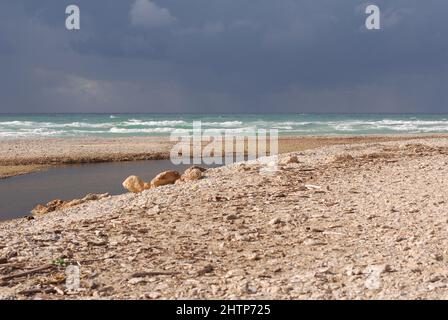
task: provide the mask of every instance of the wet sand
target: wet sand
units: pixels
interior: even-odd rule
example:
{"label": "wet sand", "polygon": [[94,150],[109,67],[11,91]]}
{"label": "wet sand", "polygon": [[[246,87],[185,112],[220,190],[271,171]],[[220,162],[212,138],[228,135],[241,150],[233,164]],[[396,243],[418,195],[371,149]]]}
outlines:
{"label": "wet sand", "polygon": [[[130,161],[139,160],[150,160],[169,159],[169,152],[174,143],[169,141],[168,137],[137,137],[133,138],[89,138],[22,139],[0,139],[0,179],[22,174],[33,172],[54,166],[72,164]],[[430,138],[447,137],[447,135],[405,135],[375,136],[355,136],[327,137],[323,136],[303,137],[279,137],[279,153],[308,150],[325,146],[393,141],[401,141],[418,138]]]}

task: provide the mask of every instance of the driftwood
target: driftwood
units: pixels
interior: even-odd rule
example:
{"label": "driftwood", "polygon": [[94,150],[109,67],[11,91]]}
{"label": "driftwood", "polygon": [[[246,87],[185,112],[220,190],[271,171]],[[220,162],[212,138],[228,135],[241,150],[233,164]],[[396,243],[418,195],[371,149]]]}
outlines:
{"label": "driftwood", "polygon": [[43,266],[25,271],[10,275],[5,276],[1,278],[0,279],[0,283],[6,281],[16,278],[25,276],[44,271],[55,267],[56,266],[52,264],[48,264]]}
{"label": "driftwood", "polygon": [[25,290],[18,292],[19,294],[24,295],[28,295],[26,296],[33,295],[34,295],[38,293],[56,293],[58,292],[55,288],[51,287],[49,288],[45,288],[33,289]]}
{"label": "driftwood", "polygon": [[0,264],[0,268],[5,268],[14,267],[16,268],[21,267],[25,264],[21,262],[19,263],[8,263]]}
{"label": "driftwood", "polygon": [[163,275],[176,275],[181,273],[179,272],[138,272],[133,274],[132,274],[131,278],[140,278],[156,276]]}

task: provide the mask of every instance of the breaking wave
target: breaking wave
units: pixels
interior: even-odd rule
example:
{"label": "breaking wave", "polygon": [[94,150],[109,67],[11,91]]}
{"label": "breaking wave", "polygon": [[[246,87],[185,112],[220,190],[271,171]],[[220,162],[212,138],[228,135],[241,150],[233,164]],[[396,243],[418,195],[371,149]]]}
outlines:
{"label": "breaking wave", "polygon": [[174,131],[187,133],[191,131],[193,122],[201,120],[202,130],[219,133],[225,131],[233,133],[243,133],[255,129],[277,129],[280,135],[351,135],[409,133],[448,133],[448,116],[432,115],[396,115],[392,116],[370,115],[254,115],[203,116],[193,115],[166,116],[130,115],[93,115],[81,114],[79,115],[24,115],[12,116],[0,115],[0,138],[57,137],[102,136],[152,136],[163,135],[167,136]]}

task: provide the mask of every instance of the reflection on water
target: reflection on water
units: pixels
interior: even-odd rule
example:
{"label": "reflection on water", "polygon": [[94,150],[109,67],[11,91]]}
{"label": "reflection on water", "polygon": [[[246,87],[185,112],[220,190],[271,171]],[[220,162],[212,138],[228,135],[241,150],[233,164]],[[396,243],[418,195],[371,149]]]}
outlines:
{"label": "reflection on water", "polygon": [[150,160],[144,161],[109,163],[74,165],[55,168],[40,172],[0,180],[0,220],[21,217],[29,215],[31,210],[38,204],[44,204],[54,199],[69,200],[83,197],[88,193],[109,193],[113,195],[122,194],[126,192],[121,185],[125,178],[131,175],[138,175],[147,182],[159,173],[166,170],[177,170],[181,172],[186,169],[189,165],[174,165],[168,160]]}

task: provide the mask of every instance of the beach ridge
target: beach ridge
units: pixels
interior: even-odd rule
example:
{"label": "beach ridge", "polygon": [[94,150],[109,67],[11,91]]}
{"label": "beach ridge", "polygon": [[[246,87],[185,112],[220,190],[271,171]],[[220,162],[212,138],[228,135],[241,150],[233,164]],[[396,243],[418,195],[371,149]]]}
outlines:
{"label": "beach ridge", "polygon": [[[165,160],[170,158],[170,149],[176,143],[170,141],[169,137],[100,138],[95,137],[87,137],[83,138],[50,138],[28,139],[0,139],[0,148],[2,152],[0,156],[0,179],[28,173],[59,165],[92,163],[147,160]],[[279,153],[285,153],[295,151],[301,151],[330,145],[407,140],[420,138],[429,139],[446,137],[446,134],[435,135],[431,134],[425,134],[411,135],[400,135],[339,136],[304,136],[300,137],[286,136],[279,137]]]}
{"label": "beach ridge", "polygon": [[[204,179],[187,183],[156,188],[137,194],[125,194],[87,203],[30,220],[20,219],[0,223],[0,258],[5,257],[0,265],[0,298],[18,298],[43,297],[76,299],[99,298],[138,299],[233,299],[237,298],[254,299],[389,299],[444,298],[444,267],[448,232],[445,227],[448,198],[444,190],[448,176],[447,159],[448,139],[415,139],[415,140],[346,145],[338,145],[281,155],[278,170],[270,173],[263,171],[266,161],[250,161],[207,170]],[[66,265],[78,265],[81,273],[81,289],[70,293],[63,283]],[[292,155],[298,157],[299,163],[281,164],[283,159]],[[26,270],[40,270],[35,273],[20,276]]]}

